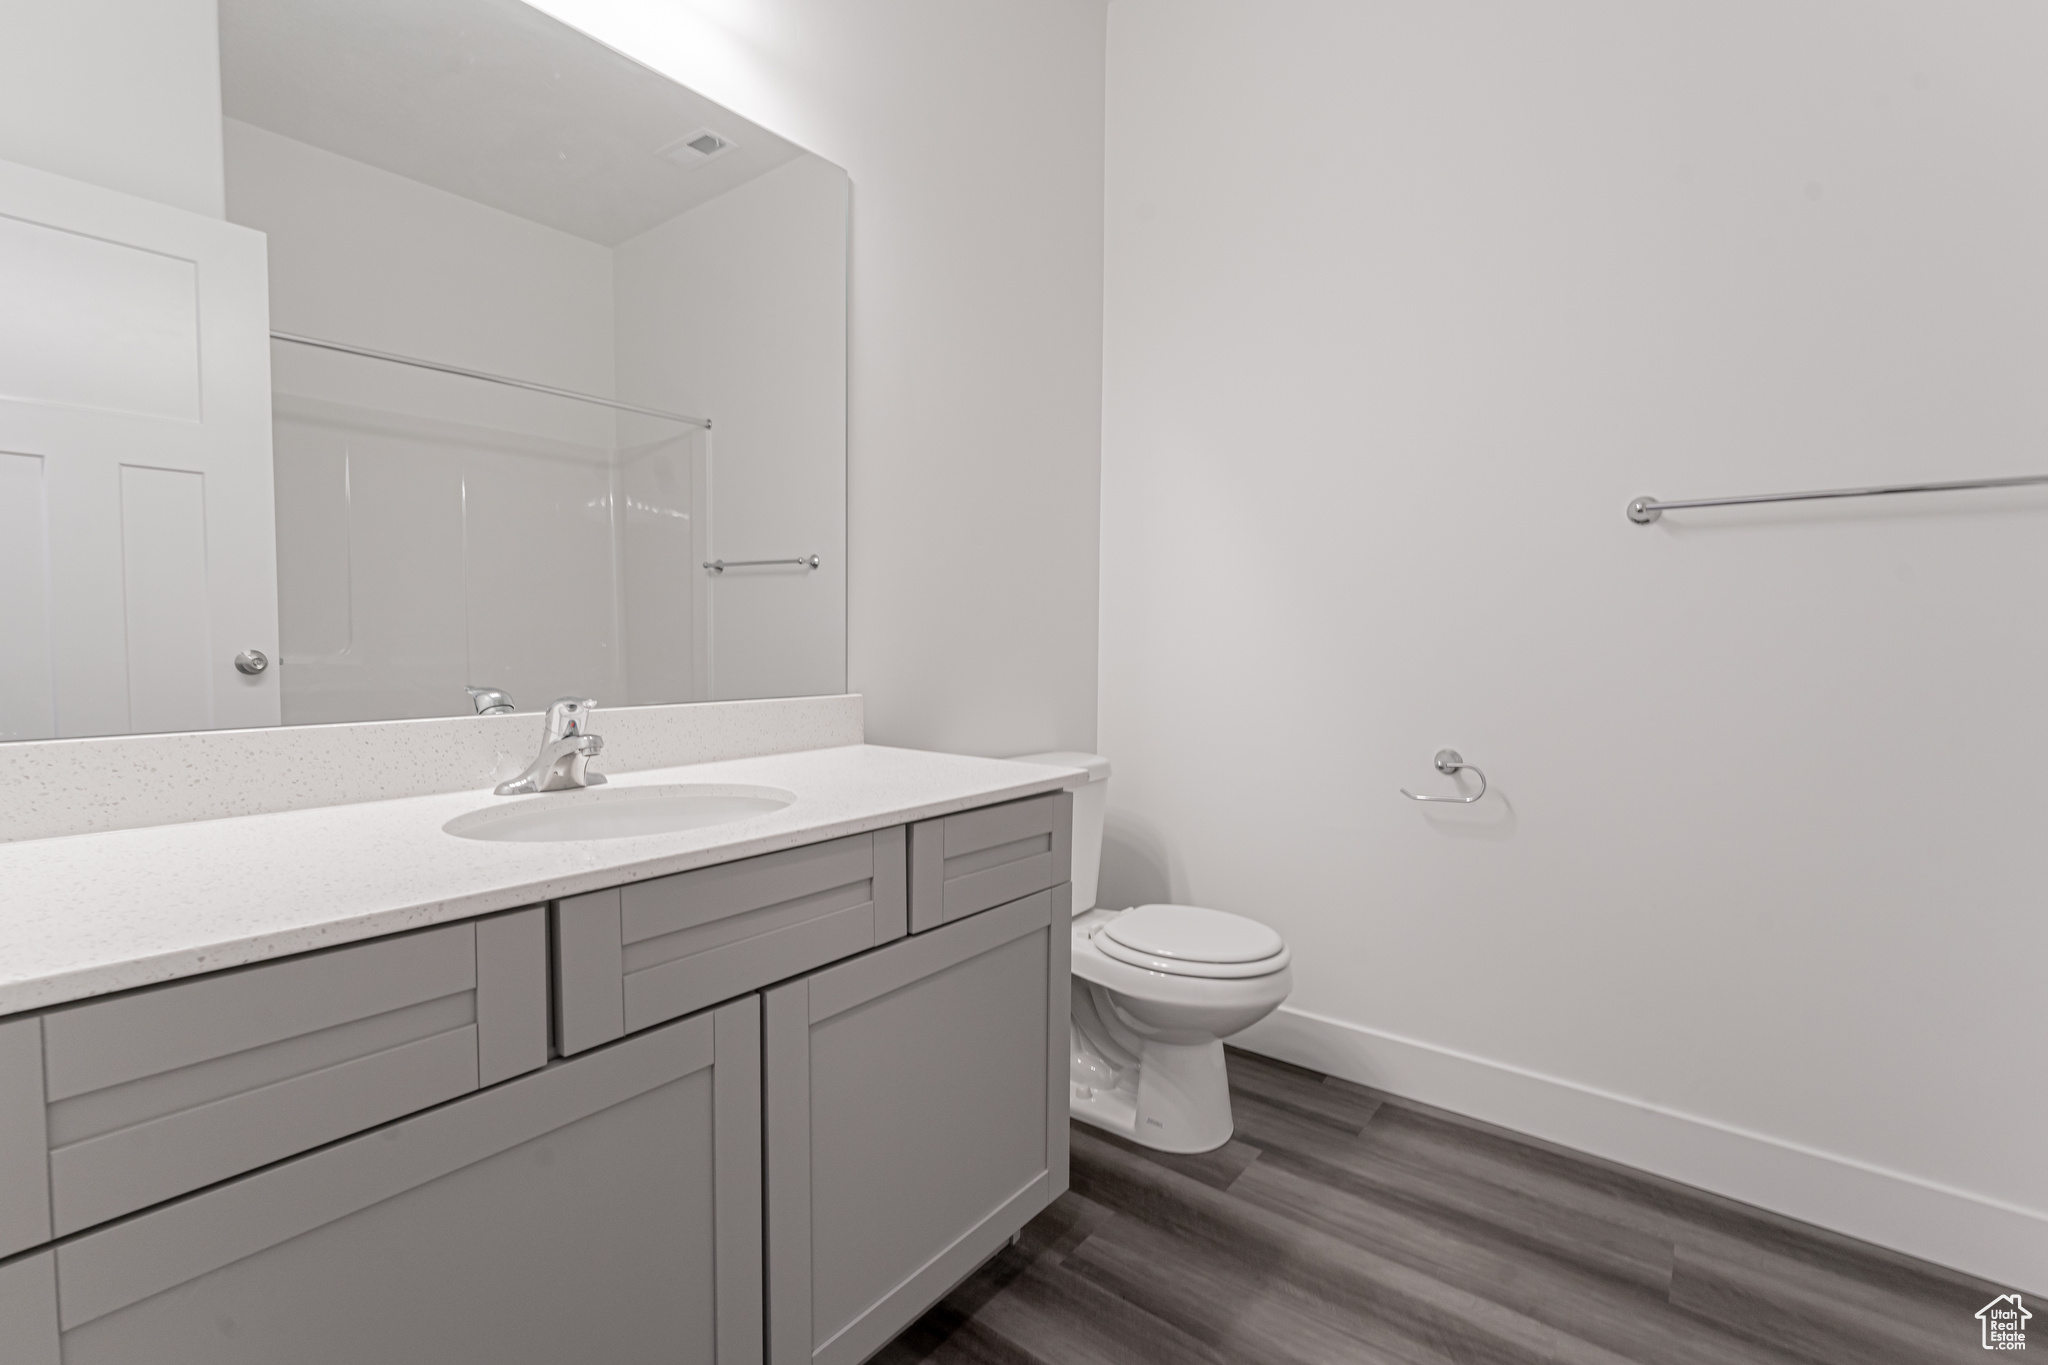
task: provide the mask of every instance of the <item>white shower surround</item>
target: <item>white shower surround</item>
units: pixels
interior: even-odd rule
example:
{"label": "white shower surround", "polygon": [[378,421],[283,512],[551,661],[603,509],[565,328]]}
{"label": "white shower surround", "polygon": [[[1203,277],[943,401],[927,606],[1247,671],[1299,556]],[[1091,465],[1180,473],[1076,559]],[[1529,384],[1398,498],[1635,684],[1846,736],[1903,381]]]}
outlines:
{"label": "white shower surround", "polygon": [[[530,706],[569,692],[640,704],[833,691],[845,687],[845,174],[815,157],[799,157],[612,249],[233,119],[225,120],[229,216],[268,235],[273,327],[715,419],[717,433],[288,344],[274,347],[283,718],[292,724],[464,713],[467,684],[500,688]],[[817,570],[734,574],[712,582],[701,562],[787,543],[821,557]]]}

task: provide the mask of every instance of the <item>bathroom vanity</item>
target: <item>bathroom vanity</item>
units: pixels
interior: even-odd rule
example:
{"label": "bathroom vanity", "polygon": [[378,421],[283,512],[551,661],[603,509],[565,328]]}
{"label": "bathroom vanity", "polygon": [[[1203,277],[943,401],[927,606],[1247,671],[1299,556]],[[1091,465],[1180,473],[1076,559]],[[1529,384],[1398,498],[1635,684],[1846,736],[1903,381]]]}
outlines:
{"label": "bathroom vanity", "polygon": [[[781,790],[794,800],[711,827],[621,839],[489,843],[446,832],[479,809],[595,796],[496,797],[472,790],[0,844],[11,933],[0,1009],[0,1341],[21,1365],[224,1365],[228,1362],[857,1362],[884,1344],[1065,1189],[1071,776],[1049,768],[853,745],[614,775],[606,795],[676,783]],[[192,923],[190,897],[262,899]]]}
{"label": "bathroom vanity", "polygon": [[0,669],[0,1365],[851,1363],[871,1354],[1064,1190],[1072,804],[1062,769],[867,746],[845,675],[846,278],[851,182],[843,170],[518,0],[228,0],[194,10],[197,87],[219,82],[221,142],[199,149],[225,180],[225,219],[37,166],[0,164],[0,278],[32,305],[0,311],[0,627],[12,666]]}

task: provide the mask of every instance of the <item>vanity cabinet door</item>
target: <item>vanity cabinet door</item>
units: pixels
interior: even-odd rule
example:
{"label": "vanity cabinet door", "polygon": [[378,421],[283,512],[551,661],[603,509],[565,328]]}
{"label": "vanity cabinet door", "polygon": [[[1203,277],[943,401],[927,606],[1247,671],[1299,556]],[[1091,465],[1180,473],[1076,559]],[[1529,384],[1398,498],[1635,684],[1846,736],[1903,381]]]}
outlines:
{"label": "vanity cabinet door", "polygon": [[242,968],[51,1011],[40,1018],[49,1194],[54,1235],[66,1236],[544,1065],[547,1058],[545,921],[540,906],[485,919]]}
{"label": "vanity cabinet door", "polygon": [[752,996],[230,1183],[64,1244],[55,1251],[63,1365],[566,1365],[756,1365],[762,1357],[759,998]]}
{"label": "vanity cabinet door", "polygon": [[55,1251],[47,1250],[0,1266],[0,1346],[9,1365],[62,1365],[55,1271]]}
{"label": "vanity cabinet door", "polygon": [[41,1019],[31,1016],[0,1022],[0,1259],[51,1239]]}
{"label": "vanity cabinet door", "polygon": [[896,827],[709,867],[559,901],[555,907],[556,1034],[558,1050],[567,1056],[901,937],[905,933],[906,870],[904,829]]}
{"label": "vanity cabinet door", "polygon": [[919,933],[1068,881],[1071,875],[1072,795],[1061,791],[920,822],[910,826],[910,932]]}
{"label": "vanity cabinet door", "polygon": [[1062,1192],[1067,1184],[1067,1058],[1070,886],[1060,885],[775,988],[764,995],[769,1341],[771,1365],[852,1365],[879,1349]]}

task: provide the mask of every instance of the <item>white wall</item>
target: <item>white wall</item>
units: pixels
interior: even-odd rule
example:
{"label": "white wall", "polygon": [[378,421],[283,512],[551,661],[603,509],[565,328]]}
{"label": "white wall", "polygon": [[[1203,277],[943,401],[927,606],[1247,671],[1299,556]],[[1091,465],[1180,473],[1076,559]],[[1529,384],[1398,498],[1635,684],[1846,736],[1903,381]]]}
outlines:
{"label": "white wall", "polygon": [[848,490],[849,686],[867,695],[867,735],[878,742],[997,754],[1094,743],[1101,292],[1102,0],[880,0],[855,6],[826,0],[546,0],[539,6],[845,168],[853,179]]}
{"label": "white wall", "polygon": [[216,217],[223,216],[221,114],[216,0],[0,0],[0,158]]}
{"label": "white wall", "polygon": [[[1106,903],[1167,896],[1256,914],[1295,947],[1297,994],[1253,1044],[2027,1287],[2048,1286],[2048,1092],[2040,1083],[2048,744],[2040,586],[2048,579],[2048,492],[2015,492],[1625,521],[1626,500],[2037,471],[2048,461],[2048,81],[2048,12],[2020,0],[1706,4],[1117,0],[1109,41],[1101,747],[1116,763]],[[1396,788],[1447,791],[1429,758],[1447,744],[1486,770],[1498,794],[1467,813],[1409,804]]]}
{"label": "white wall", "polygon": [[227,216],[269,235],[273,328],[408,354],[609,396],[614,377],[610,250],[598,244],[237,120],[226,120]]}
{"label": "white wall", "polygon": [[[656,496],[659,474],[686,465],[658,451],[627,465],[629,526],[646,537],[645,573],[627,572],[628,614],[639,600],[667,618],[679,569],[708,609],[702,700],[835,693],[845,689],[847,178],[842,170],[814,156],[802,156],[616,247],[614,255],[619,398],[711,419],[708,540],[691,560],[690,525],[673,516],[672,497]],[[704,559],[785,558],[817,554],[819,567],[767,566],[706,577]],[[663,652],[662,630],[627,628],[637,661],[644,639]],[[664,671],[651,659],[632,676],[636,695]],[[666,539],[683,552],[682,562],[657,548]]]}

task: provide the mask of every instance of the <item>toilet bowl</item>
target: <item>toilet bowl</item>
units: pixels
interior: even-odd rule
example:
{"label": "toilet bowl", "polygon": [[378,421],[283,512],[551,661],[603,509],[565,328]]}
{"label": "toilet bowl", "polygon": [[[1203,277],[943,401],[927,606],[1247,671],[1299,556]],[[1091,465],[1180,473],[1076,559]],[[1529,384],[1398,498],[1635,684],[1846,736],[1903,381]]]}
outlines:
{"label": "toilet bowl", "polygon": [[1207,1152],[1227,1142],[1233,1130],[1222,1039],[1262,1019],[1285,1000],[1292,987],[1291,954],[1277,933],[1253,919],[1202,907],[1154,903],[1116,912],[1095,907],[1109,764],[1097,755],[1059,752],[1030,755],[1020,760],[1085,770],[1090,781],[1075,790],[1073,845],[1072,1008],[1069,1097],[1072,1116],[1155,1149],[1181,1153]]}

